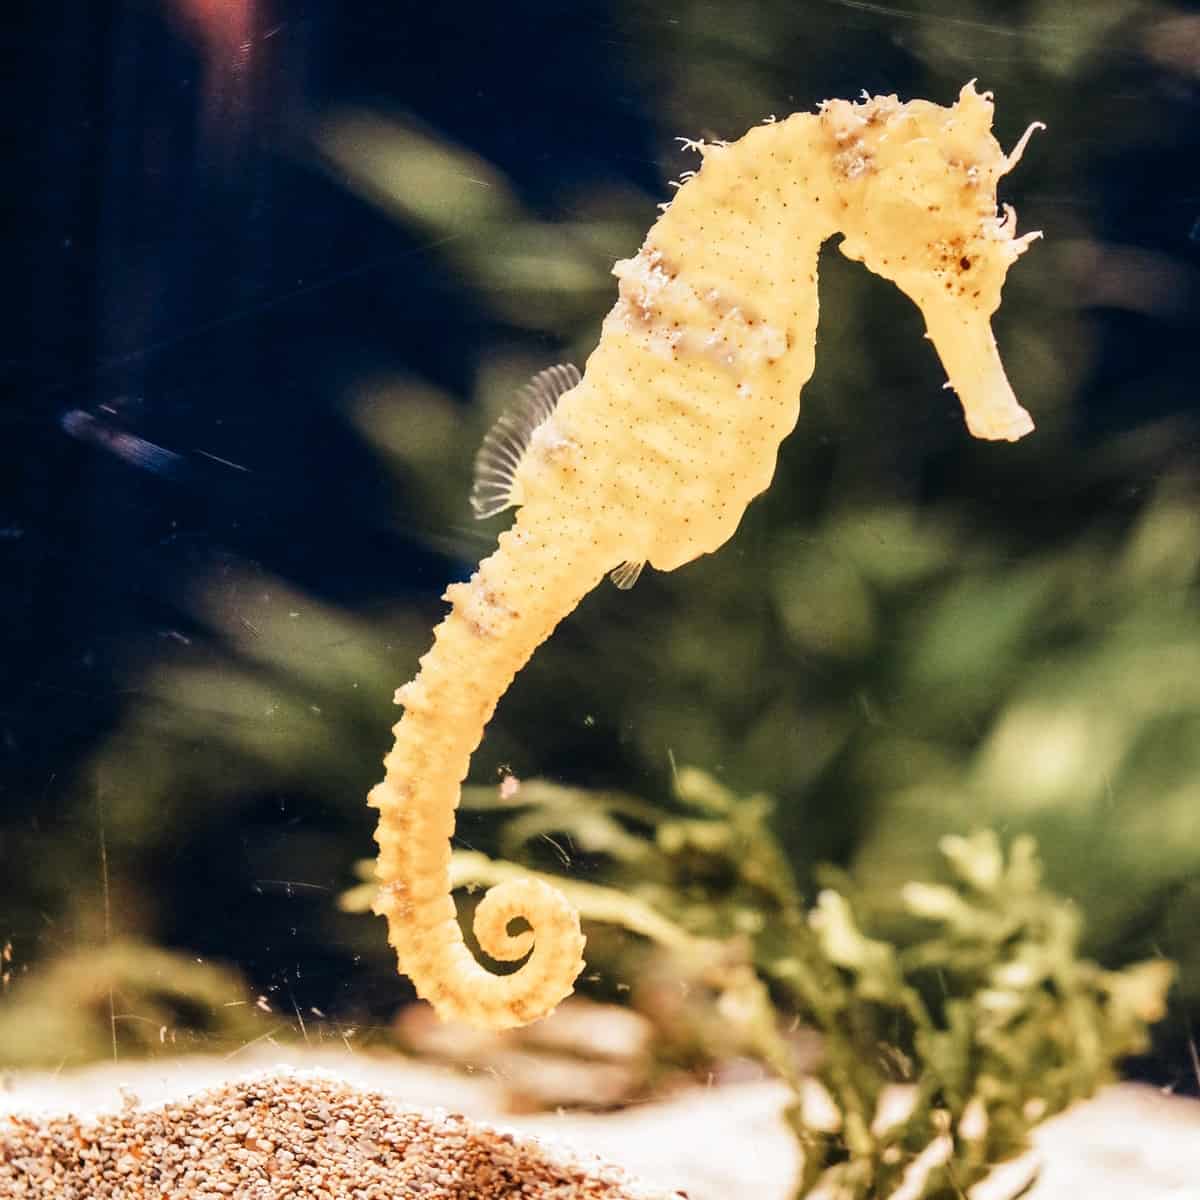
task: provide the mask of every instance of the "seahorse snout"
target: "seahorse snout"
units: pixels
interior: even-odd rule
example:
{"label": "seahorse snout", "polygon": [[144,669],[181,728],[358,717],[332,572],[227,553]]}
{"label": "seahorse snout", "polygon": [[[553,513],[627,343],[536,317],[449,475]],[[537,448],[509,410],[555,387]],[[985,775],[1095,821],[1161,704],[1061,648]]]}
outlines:
{"label": "seahorse snout", "polygon": [[925,318],[928,334],[948,375],[948,386],[955,390],[963,407],[968,429],[973,436],[984,439],[1016,441],[1033,430],[1034,423],[1029,413],[1018,403],[1004,370],[987,313],[945,301],[928,301],[920,305]]}

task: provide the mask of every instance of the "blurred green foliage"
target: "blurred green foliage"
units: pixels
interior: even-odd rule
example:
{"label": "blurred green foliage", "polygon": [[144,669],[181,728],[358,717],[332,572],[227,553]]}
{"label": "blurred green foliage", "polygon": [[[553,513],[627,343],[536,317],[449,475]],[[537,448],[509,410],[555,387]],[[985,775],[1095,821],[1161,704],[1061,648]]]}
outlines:
{"label": "blurred green foliage", "polygon": [[12,1068],[78,1066],[94,1060],[211,1049],[215,1039],[237,1047],[255,1039],[264,1032],[263,1018],[248,1000],[238,971],[128,939],[120,939],[60,956],[28,975],[8,957],[12,947],[6,947],[3,972],[4,1002],[0,1009],[0,1063]]}
{"label": "blurred green foliage", "polygon": [[[734,791],[779,796],[772,821],[798,889],[808,891],[823,860],[854,871],[856,910],[882,920],[907,882],[930,876],[941,840],[981,825],[1038,838],[1049,883],[1087,915],[1086,950],[1109,965],[1161,951],[1180,963],[1180,1001],[1200,1013],[1200,610],[1197,606],[1198,490],[1178,464],[1185,430],[1165,422],[1086,448],[1074,427],[1076,398],[1098,369],[1100,335],[1090,304],[1154,313],[1144,274],[1112,268],[1100,285],[1079,266],[1109,251],[1091,196],[1096,165],[1170,142],[1154,92],[1135,104],[1109,83],[1115,70],[1179,71],[1152,36],[1176,11],[1129,0],[1082,5],[1032,0],[1005,6],[914,0],[907,5],[750,3],[735,9],[687,0],[667,7],[616,2],[601,35],[619,50],[629,89],[611,104],[644,103],[660,158],[533,186],[422,119],[358,106],[326,112],[313,128],[313,162],[396,222],[439,267],[455,305],[487,315],[464,395],[418,373],[347,364],[346,421],[394,481],[392,512],[379,517],[446,556],[446,577],[465,575],[492,544],[494,528],[469,522],[470,463],[484,431],[515,389],[550,360],[586,358],[614,292],[610,262],[634,250],[683,160],[675,135],[736,136],[768,113],[810,107],[859,69],[858,85],[948,101],[970,76],[996,92],[998,135],[1006,145],[1035,117],[1051,121],[1006,187],[1021,203],[1023,228],[1045,224],[1048,237],[1013,270],[996,328],[1015,388],[1040,428],[1018,447],[969,444],[913,311],[858,266],[824,256],[818,366],[771,492],[754,504],[730,546],[669,576],[646,575],[630,596],[603,586],[536,656],[501,707],[473,768],[481,783],[505,768],[628,793],[656,794],[676,761],[701,763]],[[296,960],[319,950],[390,980],[391,958],[380,927],[335,912],[329,898],[370,843],[365,791],[379,774],[392,689],[410,676],[443,607],[431,598],[398,597],[392,610],[340,611],[242,563],[197,572],[186,591],[199,638],[129,661],[123,722],[77,776],[77,803],[50,834],[5,831],[13,861],[36,863],[7,913],[14,930],[40,930],[47,914],[67,932],[56,946],[102,944],[95,831],[104,830],[112,866],[114,937],[176,938],[150,868],[189,859],[198,844],[232,847],[269,800],[276,823],[254,843],[253,877],[324,881],[323,903],[307,907]],[[585,884],[595,856],[629,851],[638,815],[601,804],[596,813],[534,808],[523,825],[468,813],[463,837],[511,858],[569,832],[568,856]],[[1174,399],[1194,382],[1163,355],[1104,388],[1115,409]],[[651,861],[630,859],[625,884],[654,875]],[[650,170],[665,182],[651,195],[630,180]],[[294,825],[277,815],[283,798],[306,815]],[[753,801],[740,801],[727,820],[759,817]],[[348,1010],[374,1002],[347,990]]]}

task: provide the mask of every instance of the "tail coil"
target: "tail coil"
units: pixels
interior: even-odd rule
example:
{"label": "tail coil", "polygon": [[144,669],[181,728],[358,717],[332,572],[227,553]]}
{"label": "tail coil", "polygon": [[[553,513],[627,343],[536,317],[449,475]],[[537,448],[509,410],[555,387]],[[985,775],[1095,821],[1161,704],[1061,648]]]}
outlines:
{"label": "tail coil", "polygon": [[[584,940],[576,911],[558,890],[535,878],[506,881],[490,888],[475,910],[473,932],[483,952],[498,962],[526,961],[512,974],[495,974],[477,963],[463,940],[451,891],[451,842],[461,786],[472,754],[500,698],[520,668],[557,623],[602,576],[603,567],[590,571],[576,560],[538,552],[542,542],[514,529],[501,535],[500,546],[467,583],[454,585],[446,592],[453,609],[437,629],[418,676],[396,693],[406,712],[395,728],[396,744],[385,760],[387,776],[372,792],[368,803],[378,809],[379,881],[375,911],[386,918],[400,969],[441,1016],[488,1028],[514,1027],[545,1016],[570,993],[583,965]],[[556,596],[555,614],[547,615],[533,599],[548,594]],[[513,933],[509,927],[521,918],[530,928]]]}

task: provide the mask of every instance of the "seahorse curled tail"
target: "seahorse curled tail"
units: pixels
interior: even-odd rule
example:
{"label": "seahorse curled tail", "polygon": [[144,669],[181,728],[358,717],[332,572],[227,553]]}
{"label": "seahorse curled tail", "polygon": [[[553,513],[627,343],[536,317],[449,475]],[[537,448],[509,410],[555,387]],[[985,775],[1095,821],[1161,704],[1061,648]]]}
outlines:
{"label": "seahorse curled tail", "polygon": [[[369,804],[378,809],[379,879],[375,911],[386,918],[400,969],[443,1017],[494,1029],[525,1024],[553,1009],[570,992],[583,964],[584,941],[576,912],[556,888],[528,878],[491,887],[475,911],[474,934],[484,951],[499,962],[529,958],[514,974],[496,975],[478,964],[464,943],[450,889],[450,844],[460,792],[470,759],[501,696],[532,653],[612,565],[593,545],[555,521],[523,509],[515,526],[500,535],[498,548],[466,582],[450,585],[445,596],[453,607],[437,629],[418,676],[396,693],[406,712],[394,729],[395,745],[385,760],[386,778],[372,790]],[[507,929],[515,918],[524,918],[531,928],[513,936]]]}

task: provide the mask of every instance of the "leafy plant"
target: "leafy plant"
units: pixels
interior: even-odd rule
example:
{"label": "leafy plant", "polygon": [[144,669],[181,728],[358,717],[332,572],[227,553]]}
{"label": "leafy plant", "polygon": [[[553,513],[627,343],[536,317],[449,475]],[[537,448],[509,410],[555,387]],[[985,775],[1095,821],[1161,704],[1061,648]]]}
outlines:
{"label": "leafy plant", "polygon": [[[604,885],[540,873],[565,891],[587,920],[637,933],[671,957],[671,970],[690,985],[684,1014],[701,1027],[710,1054],[749,1054],[787,1080],[797,1098],[787,1114],[805,1153],[798,1197],[819,1184],[846,1200],[888,1194],[905,1179],[913,1196],[947,1200],[1026,1147],[1030,1127],[1111,1079],[1117,1061],[1146,1047],[1148,1025],[1162,1016],[1174,968],[1162,958],[1108,971],[1078,953],[1082,923],[1078,909],[1044,888],[1034,840],[1018,835],[1005,850],[994,832],[941,838],[946,880],[908,883],[889,898],[863,891],[847,874],[826,868],[815,906],[805,908],[782,848],[769,828],[773,805],[764,795],[740,799],[702,771],[683,770],[676,776],[675,805],[657,805],[615,793],[596,795],[534,781],[512,794],[472,788],[467,804],[510,812],[500,844],[522,855],[530,846],[570,847],[601,865]],[[454,856],[455,886],[484,887],[529,869],[460,850]],[[784,1030],[799,1021],[819,1032],[821,1054],[807,1074]],[[678,1041],[681,1011],[654,1011],[662,999],[644,991],[634,997]],[[369,908],[371,863],[362,863],[363,884],[342,896],[342,906],[355,912]]]}
{"label": "leafy plant", "polygon": [[236,971],[128,938],[60,955],[27,975],[11,970],[11,947],[5,947],[2,979],[5,1002],[0,1009],[0,1063],[7,1067],[61,1067],[105,1059],[212,1047],[216,1043],[243,1045],[264,1033],[264,1021],[247,996],[245,985]]}

